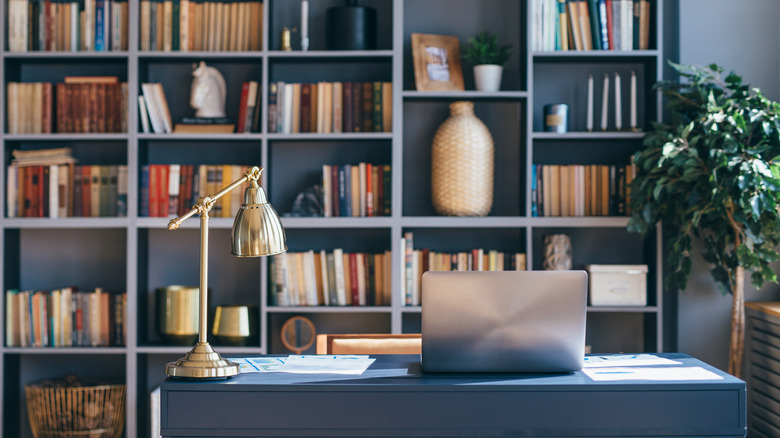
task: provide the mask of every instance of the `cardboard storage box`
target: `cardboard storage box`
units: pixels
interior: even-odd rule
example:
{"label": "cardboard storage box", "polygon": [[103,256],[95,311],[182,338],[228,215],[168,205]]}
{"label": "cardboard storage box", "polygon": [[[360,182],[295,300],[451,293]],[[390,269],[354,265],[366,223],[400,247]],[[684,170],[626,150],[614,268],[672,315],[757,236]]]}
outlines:
{"label": "cardboard storage box", "polygon": [[589,300],[591,306],[645,306],[647,302],[647,284],[646,280],[648,269],[648,265],[588,265],[587,269],[589,273]]}

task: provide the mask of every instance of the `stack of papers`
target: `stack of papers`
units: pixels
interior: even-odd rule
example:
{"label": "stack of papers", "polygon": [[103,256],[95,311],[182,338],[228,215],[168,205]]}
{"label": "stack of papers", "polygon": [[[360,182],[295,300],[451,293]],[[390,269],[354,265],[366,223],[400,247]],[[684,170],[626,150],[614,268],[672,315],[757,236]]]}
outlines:
{"label": "stack of papers", "polygon": [[650,367],[657,365],[680,365],[681,362],[668,359],[649,354],[639,354],[635,355],[618,355],[590,356],[586,357],[583,372],[595,381],[644,380],[670,380],[674,381],[687,380],[721,380],[722,377],[701,367],[680,367],[676,366],[668,367]]}
{"label": "stack of papers", "polygon": [[361,374],[376,360],[366,355],[291,355],[285,358],[279,357],[235,358],[229,358],[233,362],[239,364],[239,373],[274,372],[279,372],[309,374]]}

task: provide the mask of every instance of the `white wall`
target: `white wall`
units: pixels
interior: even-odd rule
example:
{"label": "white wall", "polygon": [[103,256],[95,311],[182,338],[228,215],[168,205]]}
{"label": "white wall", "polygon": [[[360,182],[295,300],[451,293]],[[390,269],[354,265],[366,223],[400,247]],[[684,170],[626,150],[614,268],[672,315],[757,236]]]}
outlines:
{"label": "white wall", "polygon": [[[780,0],[679,0],[679,36],[679,63],[703,65],[716,63],[742,76],[744,81],[761,89],[769,99],[780,100]],[[728,351],[730,328],[731,295],[722,295],[710,277],[708,267],[695,250],[694,266],[687,289],[679,293],[678,320],[678,350],[696,357],[725,370],[728,364]],[[751,286],[746,286],[746,301],[778,300],[780,288],[774,283],[757,291]],[[673,37],[674,32],[668,32],[666,37]]]}

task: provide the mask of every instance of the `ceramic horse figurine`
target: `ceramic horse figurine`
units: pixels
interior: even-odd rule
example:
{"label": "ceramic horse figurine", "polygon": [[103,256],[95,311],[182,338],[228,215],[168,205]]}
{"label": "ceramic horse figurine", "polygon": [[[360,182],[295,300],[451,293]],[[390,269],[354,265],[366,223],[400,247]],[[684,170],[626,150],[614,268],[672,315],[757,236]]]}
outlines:
{"label": "ceramic horse figurine", "polygon": [[225,80],[221,73],[215,68],[206,65],[202,60],[194,69],[192,74],[194,79],[192,83],[191,92],[190,104],[196,111],[195,117],[213,118],[218,117],[225,117],[226,85]]}

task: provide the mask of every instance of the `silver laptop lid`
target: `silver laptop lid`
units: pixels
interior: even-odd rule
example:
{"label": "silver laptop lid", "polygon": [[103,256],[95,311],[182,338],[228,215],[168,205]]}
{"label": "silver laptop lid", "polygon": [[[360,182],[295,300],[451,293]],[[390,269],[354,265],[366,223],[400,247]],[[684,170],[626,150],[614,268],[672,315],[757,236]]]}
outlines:
{"label": "silver laptop lid", "polygon": [[422,366],[425,371],[456,372],[568,372],[582,369],[584,359],[587,282],[587,273],[583,271],[429,271],[422,275]]}

